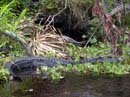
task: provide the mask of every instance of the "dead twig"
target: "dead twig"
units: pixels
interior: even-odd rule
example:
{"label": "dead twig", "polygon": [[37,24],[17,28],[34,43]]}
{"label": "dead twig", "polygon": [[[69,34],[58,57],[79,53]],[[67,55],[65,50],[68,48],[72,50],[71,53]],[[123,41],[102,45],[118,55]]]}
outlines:
{"label": "dead twig", "polygon": [[130,10],[130,4],[122,4],[114,8],[111,12],[106,14],[108,16],[112,16],[117,13],[125,9],[126,11],[127,9]]}
{"label": "dead twig", "polygon": [[[51,23],[53,23],[56,16],[60,15],[67,8],[67,1],[65,2],[65,7],[57,13],[55,15],[51,16],[48,17],[47,21],[45,23],[47,23],[49,21],[49,23],[46,25],[45,32],[48,28],[49,25],[51,25]],[[51,21],[50,18],[51,18]],[[49,20],[50,20],[50,21]]]}

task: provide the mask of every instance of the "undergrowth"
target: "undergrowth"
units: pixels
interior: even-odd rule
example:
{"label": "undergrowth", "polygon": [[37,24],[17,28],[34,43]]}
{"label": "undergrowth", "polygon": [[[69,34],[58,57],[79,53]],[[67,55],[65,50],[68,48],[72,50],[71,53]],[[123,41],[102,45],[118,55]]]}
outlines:
{"label": "undergrowth", "polygon": [[[8,0],[12,2],[9,3],[4,5],[1,3],[5,0],[2,0],[0,3],[0,45],[0,79],[4,79],[6,81],[9,74],[9,73],[4,67],[5,63],[10,60],[10,58],[25,56],[25,54],[21,45],[18,43],[3,35],[2,31],[3,31],[7,30],[17,34],[18,29],[17,29],[19,24],[26,16],[27,9],[23,9],[21,13],[20,11],[20,14],[15,14],[12,8],[14,7],[13,5],[18,6],[15,4],[17,4],[16,0]],[[84,64],[80,64],[73,66],[70,64],[69,64],[65,67],[59,64],[55,67],[51,68],[45,67],[40,68],[43,70],[38,70],[36,71],[41,73],[41,74],[45,73],[45,74],[49,75],[52,80],[58,80],[61,78],[63,78],[65,73],[68,72],[72,72],[84,74],[89,74],[89,73],[93,74],[102,75],[104,74],[112,76],[116,75],[120,76],[126,74],[128,74],[130,70],[130,53],[129,46],[123,46],[123,55],[119,57],[121,58],[119,59],[124,60],[118,63],[110,63],[106,62],[102,63],[98,63],[98,62],[93,64],[89,63]],[[110,51],[110,47],[108,44],[100,43],[102,42],[97,43],[97,41],[99,41],[94,39],[96,38],[92,38],[90,42],[92,43],[96,43],[97,44],[94,44],[89,47],[78,47],[71,44],[68,48],[68,51],[67,51],[73,60],[78,61],[83,58],[89,58],[97,56],[101,56],[108,55]],[[57,6],[53,5],[45,0],[42,0],[44,5],[48,4],[47,8],[52,9],[58,9]],[[50,52],[43,56],[53,56]],[[8,51],[7,52],[3,52],[1,49],[8,49]],[[75,2],[75,5],[71,6],[73,5],[69,6],[72,8],[75,8],[76,4]],[[72,14],[76,14],[76,13],[74,13],[76,9],[74,9]],[[69,1],[74,5],[73,0]],[[23,3],[28,0],[23,0],[20,2],[24,1]],[[89,0],[85,0],[84,2],[91,1]],[[55,1],[53,0],[48,0],[51,1]],[[27,2],[29,3],[30,0]],[[82,0],[81,0],[82,2],[84,1]],[[81,8],[77,9],[78,10]],[[79,15],[77,14],[78,17]]]}
{"label": "undergrowth", "polygon": [[11,0],[10,3],[7,3],[7,2],[3,4],[2,5],[3,0],[1,2],[0,0],[1,5],[0,3],[0,79],[4,80],[8,80],[7,79],[9,72],[10,71],[8,71],[4,68],[4,64],[9,61],[7,57],[10,57],[11,58],[24,55],[23,49],[20,44],[12,40],[8,37],[4,35],[3,31],[6,31],[7,30],[17,34],[16,31],[17,33],[17,28],[19,24],[21,21],[22,20],[24,19],[26,13],[26,9],[23,10],[19,16],[16,16],[12,11],[12,7],[17,4],[16,0]]}
{"label": "undergrowth", "polygon": [[[123,52],[124,54],[118,58],[122,61],[121,62],[115,63],[103,62],[105,63],[99,63],[97,62],[93,64],[91,63],[80,64],[74,65],[68,64],[66,67],[59,64],[58,66],[57,64],[57,67],[50,68],[46,67],[43,66],[40,72],[39,70],[37,71],[43,74],[44,73],[51,76],[51,79],[54,81],[61,80],[59,79],[64,78],[64,74],[67,72],[73,72],[81,74],[91,74],[100,76],[101,75],[110,76],[108,77],[121,76],[127,74],[129,74],[130,70],[130,61],[129,56],[130,52],[128,48],[130,47],[127,46],[123,47]],[[109,49],[110,47],[102,43],[101,46],[98,47],[94,46],[86,48],[87,47],[77,47],[73,45],[70,45],[70,47],[68,49],[69,54],[72,56],[75,61],[79,61],[82,58],[87,58],[99,56],[107,55],[109,51]]]}

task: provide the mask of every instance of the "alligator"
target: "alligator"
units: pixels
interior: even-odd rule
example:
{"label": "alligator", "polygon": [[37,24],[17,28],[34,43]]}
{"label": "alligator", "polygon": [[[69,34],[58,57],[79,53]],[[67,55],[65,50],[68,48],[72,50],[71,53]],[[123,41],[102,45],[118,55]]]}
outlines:
{"label": "alligator", "polygon": [[53,67],[58,65],[56,64],[64,65],[62,66],[67,66],[69,64],[75,65],[78,64],[90,63],[101,62],[99,63],[108,62],[117,62],[121,61],[117,58],[109,57],[98,57],[83,59],[79,61],[69,60],[55,58],[39,57],[26,57],[22,58],[15,58],[15,59],[11,61],[6,63],[5,65],[5,69],[6,67],[9,71],[10,75],[12,75],[14,77],[20,77],[26,75],[26,76],[28,75],[32,75],[35,71],[36,73],[37,68],[41,68],[39,67],[44,66]]}

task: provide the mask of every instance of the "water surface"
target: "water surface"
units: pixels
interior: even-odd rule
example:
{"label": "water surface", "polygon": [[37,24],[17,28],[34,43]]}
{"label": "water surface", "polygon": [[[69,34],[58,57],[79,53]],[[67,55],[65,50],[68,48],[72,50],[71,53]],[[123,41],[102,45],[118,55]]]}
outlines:
{"label": "water surface", "polygon": [[121,77],[112,77],[112,78],[104,76],[82,75],[78,75],[73,73],[70,73],[66,74],[65,78],[61,80],[57,83],[54,83],[47,79],[39,80],[41,79],[33,78],[34,77],[24,79],[24,81],[22,82],[17,82],[15,81],[7,83],[8,84],[1,85],[0,90],[0,97],[130,97],[130,77],[129,75],[125,75]]}

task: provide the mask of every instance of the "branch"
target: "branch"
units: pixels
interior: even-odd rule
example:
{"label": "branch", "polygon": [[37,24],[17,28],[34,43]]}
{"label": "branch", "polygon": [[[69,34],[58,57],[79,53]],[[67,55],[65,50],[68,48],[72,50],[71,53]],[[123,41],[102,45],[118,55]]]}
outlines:
{"label": "branch", "polygon": [[31,49],[28,45],[25,40],[14,33],[13,32],[5,31],[6,32],[0,31],[1,32],[5,35],[20,43],[22,45],[25,50],[26,54],[29,56],[33,56],[33,54]]}
{"label": "branch", "polygon": [[122,4],[116,7],[109,13],[106,14],[109,16],[111,16],[117,13],[117,12],[121,12],[120,11],[129,9],[130,11],[130,4]]}
{"label": "branch", "polygon": [[[50,15],[45,23],[49,21],[49,23],[46,25],[45,32],[48,29],[48,27],[51,23],[53,23],[56,16],[60,15],[67,8],[67,1],[65,2],[65,7],[61,10],[59,12],[52,16],[52,17]],[[51,19],[51,20],[50,19]],[[50,21],[49,20],[50,20]]]}

